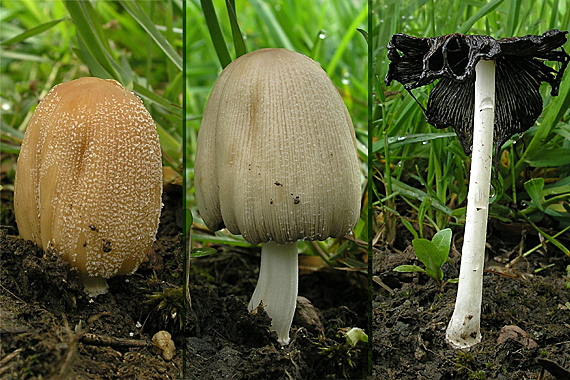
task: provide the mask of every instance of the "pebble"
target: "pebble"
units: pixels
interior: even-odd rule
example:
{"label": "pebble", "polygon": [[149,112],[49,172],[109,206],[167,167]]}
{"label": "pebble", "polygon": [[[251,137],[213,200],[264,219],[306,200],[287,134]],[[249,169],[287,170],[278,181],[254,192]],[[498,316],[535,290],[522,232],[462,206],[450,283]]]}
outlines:
{"label": "pebble", "polygon": [[530,349],[538,347],[537,343],[533,340],[528,337],[528,334],[519,327],[514,325],[507,325],[502,328],[498,339],[496,344],[501,344],[505,343],[510,340],[518,343],[522,345],[526,349]]}
{"label": "pebble", "polygon": [[171,338],[171,334],[166,331],[159,331],[153,336],[152,341],[156,352],[160,353],[165,360],[170,361],[175,355],[176,350],[175,345]]}

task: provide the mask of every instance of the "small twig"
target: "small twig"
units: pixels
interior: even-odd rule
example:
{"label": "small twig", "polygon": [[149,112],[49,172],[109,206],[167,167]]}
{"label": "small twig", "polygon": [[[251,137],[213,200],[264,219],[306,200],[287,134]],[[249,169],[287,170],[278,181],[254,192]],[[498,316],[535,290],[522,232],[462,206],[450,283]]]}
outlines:
{"label": "small twig", "polygon": [[392,289],[384,283],[383,282],[380,278],[379,276],[373,276],[372,278],[373,282],[379,285],[390,293],[394,293],[394,290]]}
{"label": "small twig", "polygon": [[22,350],[23,352],[23,348],[18,348],[11,353],[7,355],[3,358],[0,361],[0,366],[2,366],[11,361],[15,356],[19,355]]}
{"label": "small twig", "polygon": [[186,253],[184,270],[185,272],[185,295],[186,299],[188,306],[192,311],[192,306],[191,297],[189,289],[190,266],[191,239],[191,231],[190,228],[186,236],[186,246],[185,255]]}
{"label": "small twig", "polygon": [[78,343],[81,339],[90,329],[94,321],[105,315],[111,315],[111,312],[104,312],[95,315],[89,318],[85,327],[82,320],[75,326],[75,332],[70,329],[64,314],[63,317],[66,330],[70,338],[70,342],[65,355],[60,362],[59,371],[54,373],[49,379],[56,380],[68,380],[73,374],[73,366],[77,353]]}
{"label": "small twig", "polygon": [[523,254],[524,242],[526,238],[526,234],[523,229],[523,233],[521,235],[521,240],[519,244],[515,249],[519,248],[518,249],[518,255],[506,265],[505,264],[505,268],[509,269],[519,262],[524,256]]}
{"label": "small twig", "polygon": [[107,336],[99,335],[91,333],[84,333],[79,339],[82,343],[90,345],[99,346],[105,346],[125,348],[126,347],[145,347],[150,346],[150,342],[143,340],[132,339],[111,337]]}
{"label": "small twig", "polygon": [[18,348],[11,353],[5,356],[5,357],[0,360],[0,376],[9,370],[15,363],[10,363],[14,357],[19,356],[19,355],[23,350],[23,348]]}
{"label": "small twig", "polygon": [[0,286],[3,290],[9,294],[15,299],[26,305],[27,305],[27,303],[17,296],[12,292],[9,290],[4,286],[0,284]]}
{"label": "small twig", "polygon": [[327,256],[323,250],[321,248],[316,241],[311,241],[311,243],[319,255],[328,263],[329,261]]}
{"label": "small twig", "polygon": [[[523,217],[538,233],[543,235],[546,240],[554,245],[558,248],[564,253],[570,257],[570,250],[563,245],[555,239],[558,235],[567,230],[570,229],[570,225],[558,234],[554,236],[551,236],[546,233],[538,227],[537,228],[536,224],[531,221],[525,213],[520,213]],[[542,246],[542,243],[539,245]]]}
{"label": "small twig", "polygon": [[[524,257],[528,256],[528,255],[542,247],[542,243],[540,243],[534,247],[523,254],[521,255]],[[564,229],[551,237],[554,239],[556,238],[565,232],[570,229],[570,226],[569,226]],[[542,234],[542,232],[538,231]]]}
{"label": "small twig", "polygon": [[343,238],[343,239],[354,242],[355,243],[359,245],[366,246],[367,246],[368,243],[362,240],[355,237],[353,233],[346,235]]}

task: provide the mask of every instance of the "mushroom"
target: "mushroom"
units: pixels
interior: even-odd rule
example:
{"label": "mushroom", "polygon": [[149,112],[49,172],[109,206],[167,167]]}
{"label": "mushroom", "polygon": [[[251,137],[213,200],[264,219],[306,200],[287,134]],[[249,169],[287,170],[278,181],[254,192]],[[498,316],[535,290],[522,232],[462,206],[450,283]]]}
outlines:
{"label": "mushroom", "polygon": [[226,67],[218,79],[208,100],[198,137],[195,165],[195,192],[199,210],[205,224],[213,231],[226,227],[232,234],[240,234],[251,244],[262,244],[261,265],[258,283],[248,307],[250,311],[262,305],[272,320],[272,327],[282,345],[288,344],[290,328],[296,305],[298,275],[297,240],[323,240],[329,237],[339,237],[349,233],[359,219],[360,201],[360,178],[355,136],[350,116],[339,94],[325,72],[309,57],[283,49],[261,49],[242,56]]}
{"label": "mushroom", "polygon": [[[473,137],[475,66],[482,59],[495,61],[497,68],[497,109],[494,123],[495,161],[496,175],[497,173],[501,146],[515,134],[523,132],[533,126],[542,109],[542,99],[538,89],[542,81],[551,84],[553,97],[557,95],[562,77],[569,60],[568,55],[562,47],[566,41],[566,32],[553,29],[540,36],[529,35],[522,37],[503,38],[496,40],[489,36],[454,34],[428,38],[420,38],[399,34],[393,35],[388,45],[388,57],[391,61],[386,78],[386,85],[393,80],[400,82],[416,101],[410,90],[439,80],[430,93],[427,108],[418,102],[426,117],[427,122],[438,128],[453,127],[466,155],[472,152]],[[562,63],[558,71],[544,64],[543,59]]]}
{"label": "mushroom", "polygon": [[[562,76],[570,58],[561,47],[566,41],[565,32],[550,30],[539,36],[529,36],[496,40],[488,36],[454,34],[432,38],[417,38],[399,34],[393,36],[388,46],[388,57],[391,61],[386,78],[387,85],[394,79],[403,84],[408,91],[440,79],[430,93],[427,109],[423,108],[427,122],[439,128],[453,126],[466,155],[473,153],[467,202],[467,211],[459,281],[455,309],[446,333],[447,340],[454,348],[468,348],[481,341],[480,320],[483,274],[491,173],[492,145],[495,140],[495,174],[498,174],[498,159],[501,146],[516,133],[524,132],[532,126],[541,113],[542,99],[538,90],[541,82],[548,82],[552,88],[552,95],[557,95]],[[550,60],[562,63],[558,71],[544,64],[542,60]]]}
{"label": "mushroom", "polygon": [[162,186],[162,168],[160,144],[153,120],[140,99],[113,80],[86,77],[55,86],[38,105],[26,131],[17,164],[14,199],[15,216],[21,237],[34,242],[43,249],[53,249],[80,273],[88,293],[93,296],[107,292],[106,277],[133,273],[144,258],[155,238],[160,218]]}

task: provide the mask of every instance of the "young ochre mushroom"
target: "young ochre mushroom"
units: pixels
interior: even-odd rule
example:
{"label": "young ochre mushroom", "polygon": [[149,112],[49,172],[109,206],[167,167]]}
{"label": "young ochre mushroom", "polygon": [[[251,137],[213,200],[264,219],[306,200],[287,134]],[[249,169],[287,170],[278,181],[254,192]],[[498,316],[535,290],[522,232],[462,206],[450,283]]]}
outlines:
{"label": "young ochre mushroom", "polygon": [[[541,82],[548,82],[552,88],[552,95],[557,95],[562,76],[570,58],[561,47],[566,41],[565,32],[551,30],[540,36],[529,36],[496,40],[488,36],[480,36],[456,34],[432,38],[415,38],[400,34],[393,36],[388,46],[388,56],[391,62],[386,78],[386,85],[394,79],[403,84],[408,91],[440,79],[430,94],[427,107],[424,111],[428,122],[439,128],[453,126],[466,154],[473,152],[467,206],[466,221],[458,290],[454,313],[447,329],[446,338],[451,345],[457,348],[469,347],[481,341],[480,320],[484,260],[491,171],[492,145],[495,141],[495,166],[497,175],[499,152],[502,144],[516,133],[524,132],[532,126],[541,113],[542,99],[538,90]],[[544,64],[542,60],[555,61],[561,64],[558,71]]]}
{"label": "young ochre mushroom", "polygon": [[106,292],[107,286],[105,278],[134,272],[144,258],[154,239],[158,227],[161,207],[162,181],[161,151],[157,132],[152,118],[139,98],[115,81],[86,77],[55,86],[38,105],[26,131],[17,165],[14,200],[16,221],[22,238],[34,241],[42,249],[52,248],[78,270],[84,281],[88,293],[94,295]]}
{"label": "young ochre mushroom", "polygon": [[262,49],[242,56],[227,66],[218,79],[208,100],[198,138],[195,166],[195,193],[201,216],[211,231],[226,227],[232,234],[241,234],[251,244],[263,243],[259,280],[249,306],[251,311],[261,304],[272,319],[272,329],[276,331],[281,344],[287,344],[296,303],[298,277],[297,240],[322,240],[347,234],[359,220],[360,202],[360,178],[355,136],[350,116],[339,94],[325,72],[314,61],[303,55],[283,49]]}

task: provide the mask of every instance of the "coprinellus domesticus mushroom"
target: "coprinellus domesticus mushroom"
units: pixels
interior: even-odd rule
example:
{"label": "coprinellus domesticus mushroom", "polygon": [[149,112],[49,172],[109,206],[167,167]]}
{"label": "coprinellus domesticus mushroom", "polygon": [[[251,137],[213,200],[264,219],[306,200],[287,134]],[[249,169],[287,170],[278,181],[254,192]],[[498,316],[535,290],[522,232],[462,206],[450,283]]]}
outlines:
{"label": "coprinellus domesticus mushroom", "polygon": [[226,227],[232,234],[240,234],[251,244],[263,243],[259,280],[249,306],[250,312],[261,304],[272,320],[272,329],[277,332],[279,342],[284,345],[289,343],[289,332],[296,305],[298,275],[297,240],[323,240],[329,237],[340,237],[350,232],[359,219],[361,188],[355,136],[351,119],[343,100],[327,75],[316,62],[303,55],[283,49],[261,49],[242,56],[226,67],[218,79],[208,100],[198,137],[195,167],[195,190],[199,211],[209,229],[216,230]]}
{"label": "coprinellus domesticus mushroom", "polygon": [[114,80],[86,77],[55,86],[38,105],[26,131],[18,160],[15,184],[15,215],[21,237],[34,242],[44,249],[52,248],[80,273],[90,296],[107,291],[106,277],[133,273],[141,263],[155,238],[161,210],[162,178],[161,151],[157,132],[153,120],[140,99]]}

